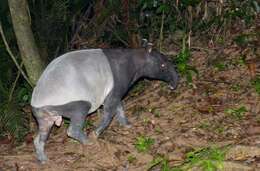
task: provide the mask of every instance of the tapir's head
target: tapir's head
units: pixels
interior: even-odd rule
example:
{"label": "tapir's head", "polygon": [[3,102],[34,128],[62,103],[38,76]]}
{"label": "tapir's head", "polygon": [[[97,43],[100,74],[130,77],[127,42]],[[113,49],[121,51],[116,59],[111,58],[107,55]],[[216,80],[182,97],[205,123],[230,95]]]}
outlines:
{"label": "tapir's head", "polygon": [[174,64],[168,60],[168,58],[164,55],[154,50],[152,50],[152,47],[147,46],[146,49],[146,57],[145,55],[146,61],[143,69],[144,75],[145,76],[154,79],[156,79],[161,80],[166,82],[170,85],[171,89],[175,89],[179,80],[179,77]]}

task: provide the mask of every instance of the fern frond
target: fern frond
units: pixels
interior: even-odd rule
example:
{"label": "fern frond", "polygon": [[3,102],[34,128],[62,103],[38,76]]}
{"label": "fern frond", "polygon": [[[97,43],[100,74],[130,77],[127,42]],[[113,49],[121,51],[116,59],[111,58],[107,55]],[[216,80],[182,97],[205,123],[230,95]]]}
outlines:
{"label": "fern frond", "polygon": [[20,106],[14,102],[9,103],[3,102],[5,103],[0,104],[0,134],[1,136],[10,135],[18,141],[21,141],[28,132],[29,130],[29,124],[27,116],[20,110]]}

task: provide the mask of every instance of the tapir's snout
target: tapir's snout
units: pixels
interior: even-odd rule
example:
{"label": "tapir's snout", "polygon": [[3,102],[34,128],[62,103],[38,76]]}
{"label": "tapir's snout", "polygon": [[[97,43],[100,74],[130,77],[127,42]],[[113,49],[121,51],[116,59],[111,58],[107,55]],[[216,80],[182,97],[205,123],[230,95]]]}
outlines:
{"label": "tapir's snout", "polygon": [[171,77],[172,77],[169,81],[169,85],[171,90],[175,90],[177,87],[179,80],[179,75],[175,69],[172,69],[170,73],[171,73]]}
{"label": "tapir's snout", "polygon": [[169,87],[171,90],[175,90],[176,89],[178,84],[175,82],[170,82]]}

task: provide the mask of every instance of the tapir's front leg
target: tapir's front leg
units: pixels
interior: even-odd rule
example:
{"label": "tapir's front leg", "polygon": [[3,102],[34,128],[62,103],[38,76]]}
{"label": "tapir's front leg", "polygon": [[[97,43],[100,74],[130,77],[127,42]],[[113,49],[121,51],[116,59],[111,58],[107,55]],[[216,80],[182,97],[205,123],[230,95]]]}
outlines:
{"label": "tapir's front leg", "polygon": [[95,131],[96,136],[98,137],[110,123],[117,111],[117,107],[120,103],[120,98],[118,98],[112,94],[111,92],[105,100],[104,105],[104,112],[101,121],[99,125]]}

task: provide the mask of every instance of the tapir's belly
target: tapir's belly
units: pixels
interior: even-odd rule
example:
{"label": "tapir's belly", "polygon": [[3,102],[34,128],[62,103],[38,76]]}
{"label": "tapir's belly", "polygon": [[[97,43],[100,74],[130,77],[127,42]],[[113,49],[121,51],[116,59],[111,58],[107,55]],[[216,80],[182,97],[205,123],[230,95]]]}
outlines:
{"label": "tapir's belly", "polygon": [[91,103],[91,108],[89,112],[90,113],[94,111],[103,104],[104,100],[113,87],[113,77],[109,62],[103,52],[99,49],[94,49],[90,50],[83,50],[71,52],[64,55],[58,58],[51,62],[45,70],[37,83],[32,95],[31,105],[38,108],[40,107],[52,105],[62,105],[74,101],[87,101]]}

